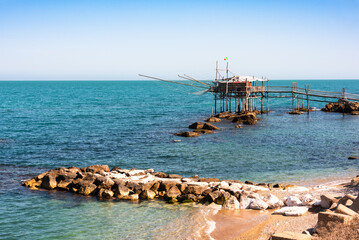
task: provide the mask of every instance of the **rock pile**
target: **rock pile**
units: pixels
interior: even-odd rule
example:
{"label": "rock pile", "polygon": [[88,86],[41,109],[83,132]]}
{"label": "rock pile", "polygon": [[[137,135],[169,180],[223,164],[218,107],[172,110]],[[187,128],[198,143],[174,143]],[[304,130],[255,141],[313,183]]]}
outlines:
{"label": "rock pile", "polygon": [[[144,200],[161,199],[171,203],[179,202],[183,203],[187,202],[212,203],[218,204],[227,209],[253,209],[257,210],[274,209],[286,206],[290,208],[277,213],[279,214],[293,215],[301,213],[292,213],[295,209],[291,207],[305,206],[306,209],[317,201],[310,196],[300,199],[294,196],[280,200],[274,195],[270,193],[270,189],[267,184],[263,185],[255,185],[243,183],[237,180],[231,180],[221,181],[215,178],[200,178],[196,175],[188,178],[184,178],[176,174],[168,174],[161,172],[156,172],[152,169],[142,170],[138,170],[134,169],[130,170],[115,167],[110,170],[107,165],[95,165],[82,168],[73,167],[65,168],[63,167],[50,170],[24,182],[23,185],[33,189],[41,188],[51,190],[58,190],[71,192],[83,195],[87,195],[96,196],[100,199]],[[300,208],[300,212],[305,213]]]}
{"label": "rock pile", "polygon": [[234,123],[239,123],[251,125],[255,125],[257,122],[257,118],[256,116],[259,112],[252,111],[254,112],[240,113],[239,114],[228,112],[223,112],[216,115],[214,116],[217,118],[221,119],[226,118],[224,119],[230,120]]}
{"label": "rock pile", "polygon": [[[306,239],[321,239],[324,237],[325,240],[327,236],[332,236],[330,239],[336,239],[332,235],[332,232],[338,231],[338,229],[344,229],[349,226],[355,221],[358,221],[359,217],[359,197],[356,197],[350,194],[348,194],[343,197],[335,197],[329,194],[321,195],[321,200],[316,202],[311,206],[317,206],[320,211],[318,215],[318,219],[316,227],[310,231],[305,231],[304,230],[305,234],[289,232],[282,232],[274,234],[271,239],[277,240]],[[289,200],[295,204],[300,204],[298,199],[293,198],[291,199],[287,198],[287,205]],[[274,212],[286,212],[288,207],[283,207],[283,208]],[[291,212],[288,212],[283,215],[292,216]],[[306,211],[304,207],[296,207],[301,208],[304,212]],[[353,231],[357,231],[355,228]]]}
{"label": "rock pile", "polygon": [[173,135],[184,137],[197,137],[201,135],[199,134],[210,134],[214,133],[214,130],[218,130],[221,129],[212,124],[208,123],[199,122],[195,122],[189,126],[190,129],[194,129],[193,132],[186,131],[184,132],[176,133]]}
{"label": "rock pile", "polygon": [[331,102],[333,103],[329,103],[323,108],[320,110],[327,112],[334,112],[349,113],[353,115],[359,115],[359,103],[357,102],[353,102],[345,100],[338,100],[338,102],[337,103]]}

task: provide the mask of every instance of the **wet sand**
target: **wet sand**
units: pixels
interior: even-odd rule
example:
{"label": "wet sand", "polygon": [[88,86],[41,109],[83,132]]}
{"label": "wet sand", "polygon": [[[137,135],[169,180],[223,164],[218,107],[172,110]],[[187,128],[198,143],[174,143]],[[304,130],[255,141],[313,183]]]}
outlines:
{"label": "wet sand", "polygon": [[267,211],[261,211],[242,209],[244,210],[229,210],[223,209],[218,211],[216,215],[212,217],[212,220],[216,222],[216,227],[214,231],[209,235],[215,239],[235,239],[236,237],[268,219],[271,214]]}

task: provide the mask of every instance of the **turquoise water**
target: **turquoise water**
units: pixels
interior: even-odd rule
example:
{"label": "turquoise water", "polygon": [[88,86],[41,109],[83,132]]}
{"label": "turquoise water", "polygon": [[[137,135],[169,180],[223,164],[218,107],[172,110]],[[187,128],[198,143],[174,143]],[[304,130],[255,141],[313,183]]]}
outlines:
{"label": "turquoise water", "polygon": [[[54,239],[67,238],[80,239],[84,238],[145,239],[161,238],[164,233],[173,235],[186,224],[180,219],[189,219],[197,214],[192,206],[166,206],[157,202],[153,203],[99,202],[91,198],[76,197],[70,194],[28,190],[20,185],[20,181],[31,177],[52,168],[63,166],[85,166],[95,164],[106,164],[123,168],[147,168],[189,176],[197,174],[201,177],[216,177],[224,179],[252,180],[259,182],[283,182],[357,175],[359,160],[348,160],[349,155],[359,155],[359,117],[318,111],[297,116],[286,114],[291,106],[291,99],[270,99],[270,108],[275,111],[263,116],[257,125],[235,130],[233,123],[223,122],[217,124],[222,130],[214,134],[175,142],[171,141],[178,138],[171,134],[184,130],[190,124],[208,117],[213,106],[213,96],[209,94],[198,96],[191,94],[192,89],[160,82],[144,81],[126,81],[40,82],[0,82],[0,202],[0,239]],[[299,87],[309,84],[311,89],[339,91],[344,87],[351,93],[359,93],[359,81],[324,81],[298,81]],[[292,81],[271,81],[270,85],[290,85]],[[310,103],[314,107],[322,108],[324,103]]]}

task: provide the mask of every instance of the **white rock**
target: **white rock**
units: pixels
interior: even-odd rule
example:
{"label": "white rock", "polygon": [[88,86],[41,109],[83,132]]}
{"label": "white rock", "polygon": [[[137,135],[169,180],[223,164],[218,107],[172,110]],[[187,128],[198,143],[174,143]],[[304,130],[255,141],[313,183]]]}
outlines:
{"label": "white rock", "polygon": [[250,198],[257,199],[261,199],[259,194],[257,193],[251,193],[247,196]]}
{"label": "white rock", "polygon": [[268,204],[268,208],[271,209],[273,209],[281,207],[285,204],[274,195],[273,194],[269,194],[265,199],[264,197],[264,201]]}
{"label": "white rock", "polygon": [[286,206],[301,206],[302,204],[301,200],[296,196],[289,196],[284,202]]}
{"label": "white rock", "polygon": [[240,198],[239,205],[240,203],[239,208],[242,209],[248,209],[250,205],[253,200],[252,198],[248,198],[248,197],[242,195]]}
{"label": "white rock", "polygon": [[302,207],[304,206],[299,207],[297,206],[293,206],[291,207],[284,207],[280,209],[273,212],[273,214],[279,214],[287,216],[300,216],[307,212],[308,211],[308,207]]}
{"label": "white rock", "polygon": [[138,175],[142,175],[146,174],[145,171],[146,170],[132,170],[127,173],[131,176]]}
{"label": "white rock", "polygon": [[181,178],[182,182],[192,182],[193,180],[194,179],[186,178],[182,178],[182,180]]}
{"label": "white rock", "polygon": [[303,192],[308,191],[310,190],[306,187],[300,186],[297,186],[289,188],[285,191],[287,191],[292,192],[290,191],[297,192]]}
{"label": "white rock", "polygon": [[251,209],[258,210],[264,210],[268,208],[268,204],[262,200],[260,199],[254,198],[250,204],[249,208]]}
{"label": "white rock", "polygon": [[144,172],[149,173],[154,173],[154,169],[148,169]]}
{"label": "white rock", "polygon": [[238,183],[233,183],[229,186],[230,187],[228,188],[234,192],[241,191],[242,187],[242,184]]}
{"label": "white rock", "polygon": [[218,187],[220,183],[218,182],[209,182],[209,187],[214,188],[214,187]]}
{"label": "white rock", "polygon": [[111,174],[111,177],[116,178],[126,178],[126,174],[121,173],[117,173],[115,174]]}
{"label": "white rock", "polygon": [[253,192],[258,191],[269,191],[269,189],[265,187],[261,186],[247,185],[243,185],[242,190]]}
{"label": "white rock", "polygon": [[223,181],[221,181],[219,185],[219,188],[225,189],[229,189],[229,184],[227,182]]}
{"label": "white rock", "polygon": [[222,206],[225,209],[231,209],[233,210],[240,209],[240,204],[236,197],[235,196],[231,196],[228,200],[226,200]]}
{"label": "white rock", "polygon": [[210,185],[206,182],[187,182],[188,186],[207,186]]}
{"label": "white rock", "polygon": [[314,200],[313,196],[311,194],[307,194],[303,196],[302,195],[301,200],[303,205],[307,205],[308,206],[312,205],[312,204]]}

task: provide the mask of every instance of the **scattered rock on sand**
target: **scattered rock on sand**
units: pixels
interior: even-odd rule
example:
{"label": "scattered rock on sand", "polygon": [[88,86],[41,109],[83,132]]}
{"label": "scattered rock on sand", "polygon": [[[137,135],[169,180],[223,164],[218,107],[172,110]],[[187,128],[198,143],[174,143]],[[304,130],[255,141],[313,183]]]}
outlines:
{"label": "scattered rock on sand", "polygon": [[288,206],[301,206],[302,204],[301,200],[296,196],[290,196],[284,200],[285,205]]}
{"label": "scattered rock on sand", "polygon": [[325,195],[321,195],[321,207],[327,209],[329,209],[332,205],[333,203],[337,203],[338,201],[338,199],[337,199],[333,196],[329,194],[323,194]]}
{"label": "scattered rock on sand", "polygon": [[283,207],[280,209],[273,212],[273,214],[280,214],[286,216],[301,216],[307,212],[308,211],[308,207],[300,206],[294,206],[290,207]]}
{"label": "scattered rock on sand", "polygon": [[273,234],[271,238],[271,240],[310,240],[313,238],[310,235],[299,233],[290,232],[286,231],[287,232],[282,232]]}

